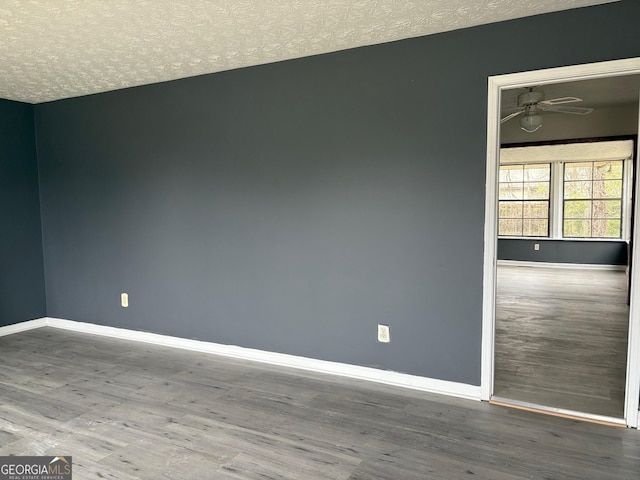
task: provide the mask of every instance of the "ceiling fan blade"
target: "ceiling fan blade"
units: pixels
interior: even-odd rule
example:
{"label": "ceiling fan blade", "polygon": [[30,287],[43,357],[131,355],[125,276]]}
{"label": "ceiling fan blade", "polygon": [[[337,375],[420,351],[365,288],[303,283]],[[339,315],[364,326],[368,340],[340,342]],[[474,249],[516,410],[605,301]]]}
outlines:
{"label": "ceiling fan blade", "polygon": [[562,104],[569,103],[582,102],[583,99],[576,97],[561,97],[552,99],[543,100],[538,103],[542,108],[549,106]]}
{"label": "ceiling fan blade", "polygon": [[524,113],[525,109],[524,109],[517,111],[506,116],[501,119],[500,123],[504,123],[509,120],[523,113]]}
{"label": "ceiling fan blade", "polygon": [[559,106],[553,105],[545,108],[544,107],[544,111],[551,112],[566,113],[571,114],[584,115],[589,114],[593,112],[593,108],[579,107]]}

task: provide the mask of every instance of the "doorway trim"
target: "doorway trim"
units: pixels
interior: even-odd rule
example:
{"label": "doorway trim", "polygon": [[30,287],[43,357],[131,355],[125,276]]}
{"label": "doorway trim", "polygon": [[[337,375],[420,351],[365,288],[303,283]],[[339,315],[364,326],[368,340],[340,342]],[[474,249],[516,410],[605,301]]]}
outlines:
{"label": "doorway trim", "polygon": [[[500,145],[500,112],[501,94],[504,89],[520,88],[542,84],[562,83],[582,80],[640,74],[640,58],[627,59],[555,68],[494,76],[488,78],[487,154],[486,171],[483,285],[482,353],[481,366],[481,400],[489,401],[493,395],[494,379],[495,298],[496,293],[497,245],[497,219],[498,215],[497,186]],[[636,260],[635,252],[632,252],[632,263],[637,266],[631,272],[628,346],[624,411],[624,419],[628,427],[639,428],[640,384],[640,265]],[[637,175],[634,202],[636,215],[633,220],[633,236],[632,240],[636,251],[640,246],[640,224],[638,220],[640,209],[640,175]],[[634,166],[638,172],[640,147],[637,149]]]}

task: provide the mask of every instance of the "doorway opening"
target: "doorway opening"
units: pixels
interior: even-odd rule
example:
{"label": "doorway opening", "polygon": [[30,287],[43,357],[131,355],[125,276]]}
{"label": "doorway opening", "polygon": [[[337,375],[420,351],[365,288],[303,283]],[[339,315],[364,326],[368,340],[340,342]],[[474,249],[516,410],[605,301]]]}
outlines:
{"label": "doorway opening", "polygon": [[[498,290],[498,196],[500,149],[502,142],[500,136],[500,110],[502,97],[510,95],[513,89],[528,89],[540,85],[558,85],[573,82],[620,77],[640,74],[640,59],[625,60],[567,67],[493,77],[489,78],[487,180],[485,230],[482,388],[482,400],[501,400],[495,389],[506,391],[503,384],[496,382],[496,294]],[[530,402],[525,397],[515,398],[516,403],[545,407],[549,410],[589,419],[619,421],[622,417],[626,425],[638,428],[638,402],[640,395],[640,290],[638,269],[631,269],[629,293],[630,307],[629,312],[623,312],[628,321],[628,331],[624,331],[622,351],[623,362],[618,359],[622,371],[618,381],[624,382],[624,393],[620,393],[619,406],[614,410],[603,409],[595,414],[590,407],[581,408],[579,401],[574,408],[566,408],[567,404],[548,402],[552,405],[539,405],[534,394],[537,386],[532,384]],[[548,222],[555,222],[555,226],[547,225],[549,235],[563,236],[563,228],[566,235],[575,235],[577,231],[566,231],[580,223],[557,214],[555,218],[549,218]],[[612,272],[603,272],[603,279],[595,279],[596,291],[603,291],[598,285],[606,276],[619,294],[619,277]],[[632,243],[637,244],[638,232],[635,219],[629,215],[629,231],[633,233]],[[586,278],[578,279],[585,272],[573,271],[571,280],[563,279],[561,283],[575,281],[586,284]],[[546,268],[529,267],[528,273],[533,277],[541,275]],[[579,365],[575,364],[571,373],[576,377],[580,377]],[[515,271],[515,279],[522,279],[524,271]],[[578,394],[579,384],[566,386]],[[610,311],[607,306],[603,305],[605,314]],[[625,297],[627,283],[623,283]],[[538,222],[538,229],[543,228],[542,223]],[[553,283],[548,279],[541,284]],[[634,257],[631,250],[629,261]],[[564,271],[565,276],[570,272]]]}

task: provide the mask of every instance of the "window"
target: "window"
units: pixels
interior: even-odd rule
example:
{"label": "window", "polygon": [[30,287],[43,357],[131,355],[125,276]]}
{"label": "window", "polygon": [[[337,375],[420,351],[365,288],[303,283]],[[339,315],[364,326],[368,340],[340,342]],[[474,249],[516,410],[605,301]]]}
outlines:
{"label": "window", "polygon": [[498,236],[503,237],[538,237],[554,239],[564,239],[629,240],[631,232],[631,223],[633,179],[633,155],[636,148],[633,140],[604,140],[599,141],[504,147],[500,149],[500,163],[498,183]]}
{"label": "window", "polygon": [[620,238],[622,225],[623,161],[605,161],[597,162],[566,163],[564,167],[563,202],[563,237],[582,238]]}
{"label": "window", "polygon": [[501,166],[499,180],[499,236],[524,236],[545,237],[549,235],[550,178],[551,164],[512,164]]}

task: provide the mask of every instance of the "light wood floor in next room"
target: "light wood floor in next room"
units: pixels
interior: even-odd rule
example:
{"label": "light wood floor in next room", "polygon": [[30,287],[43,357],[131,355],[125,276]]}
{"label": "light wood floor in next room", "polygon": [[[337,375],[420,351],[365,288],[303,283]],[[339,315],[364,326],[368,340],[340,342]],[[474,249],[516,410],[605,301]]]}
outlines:
{"label": "light wood floor in next room", "polygon": [[158,346],[43,328],[0,338],[0,455],[72,455],[74,480],[93,479],[195,479],[396,480],[427,479],[455,480],[558,479],[637,480],[640,467],[640,431],[592,424],[459,399]]}
{"label": "light wood floor in next room", "polygon": [[619,418],[623,418],[628,336],[627,276],[624,271],[591,270],[500,265],[498,269],[495,344],[495,383],[494,392],[496,396],[547,406]]}

